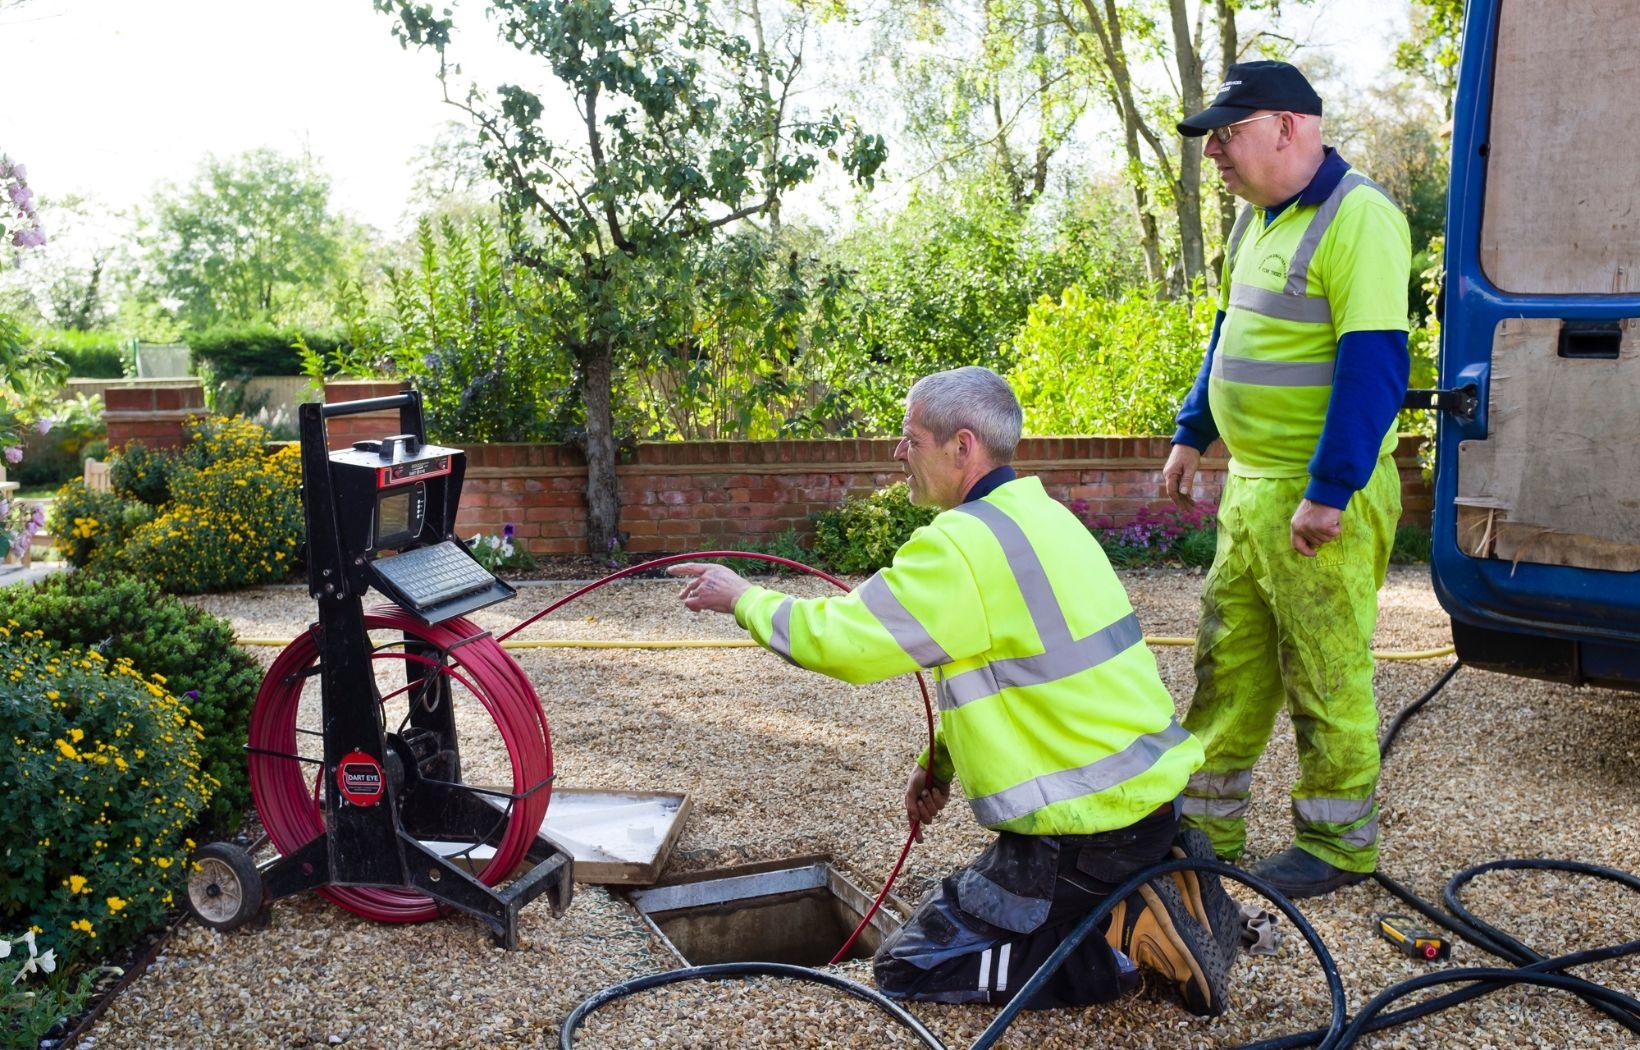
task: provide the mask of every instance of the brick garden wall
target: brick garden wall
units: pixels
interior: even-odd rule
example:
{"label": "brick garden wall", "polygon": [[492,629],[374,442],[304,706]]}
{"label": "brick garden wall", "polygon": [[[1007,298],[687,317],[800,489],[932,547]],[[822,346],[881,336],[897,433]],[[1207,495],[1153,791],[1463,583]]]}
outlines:
{"label": "brick garden wall", "polygon": [[[807,533],[810,515],[903,478],[903,469],[892,458],[895,440],[822,439],[797,441],[640,443],[634,461],[617,467],[622,499],[621,529],[630,535],[629,549],[636,552],[673,551],[761,543],[791,528]],[[539,554],[583,553],[585,549],[585,462],[575,449],[557,445],[504,443],[470,446],[459,530],[464,537],[513,525],[527,549]],[[1170,447],[1166,437],[1057,437],[1025,439],[1018,450],[1016,468],[1041,478],[1051,494],[1067,503],[1084,500],[1090,514],[1106,514],[1123,522],[1144,506],[1162,507],[1160,473]],[[180,445],[184,420],[203,411],[198,385],[149,381],[107,391],[111,448],[138,437],[151,446]],[[1429,526],[1431,495],[1415,461],[1419,438],[1404,436],[1396,454],[1402,477],[1404,521]],[[396,413],[335,418],[328,427],[332,449],[397,432]],[[1217,500],[1226,467],[1222,446],[1214,445],[1204,459],[1197,483],[1197,496]],[[329,401],[351,400],[395,393],[397,384],[351,382],[326,386]]]}
{"label": "brick garden wall", "polygon": [[[812,440],[751,442],[679,442],[640,444],[635,462],[617,467],[622,497],[621,529],[630,534],[629,549],[638,552],[700,549],[766,541],[791,527],[807,533],[810,515],[903,478],[903,470],[892,458],[894,440]],[[530,550],[539,553],[574,553],[584,551],[584,468],[577,452],[556,445],[494,444],[470,448],[459,528],[463,535],[497,531],[510,522]],[[1015,466],[1042,479],[1049,492],[1064,502],[1085,501],[1090,514],[1107,514],[1123,522],[1144,506],[1161,507],[1161,470],[1171,445],[1166,437],[1067,437],[1027,439],[1021,444]],[[1404,521],[1428,526],[1431,502],[1416,461],[1418,439],[1407,436],[1396,453],[1403,484]],[[1197,484],[1197,495],[1217,500],[1226,467],[1222,446],[1215,445],[1204,460]]]}

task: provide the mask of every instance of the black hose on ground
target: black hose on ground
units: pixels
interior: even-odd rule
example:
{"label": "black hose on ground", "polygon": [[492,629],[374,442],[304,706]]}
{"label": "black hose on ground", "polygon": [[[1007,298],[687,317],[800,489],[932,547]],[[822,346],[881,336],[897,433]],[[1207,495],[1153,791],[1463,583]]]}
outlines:
{"label": "black hose on ground", "polygon": [[944,1044],[915,1017],[899,1005],[876,990],[824,971],[790,964],[762,962],[745,962],[708,965],[651,974],[604,988],[577,1006],[560,1027],[560,1047],[564,1050],[573,1050],[575,1033],[588,1015],[610,1002],[646,990],[682,982],[771,977],[783,978],[828,986],[872,1004],[914,1035],[930,1050],[947,1050]]}

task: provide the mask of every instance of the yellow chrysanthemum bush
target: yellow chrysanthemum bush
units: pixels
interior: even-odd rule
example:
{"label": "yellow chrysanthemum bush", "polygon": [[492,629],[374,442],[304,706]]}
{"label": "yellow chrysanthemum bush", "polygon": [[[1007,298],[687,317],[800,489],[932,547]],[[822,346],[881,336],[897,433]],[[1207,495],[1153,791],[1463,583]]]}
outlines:
{"label": "yellow chrysanthemum bush", "polygon": [[200,746],[204,733],[184,699],[173,695],[160,676],[145,676],[124,659],[111,660],[94,649],[61,648],[9,621],[0,627],[0,724],[10,739],[0,758],[0,824],[7,848],[0,852],[0,931],[34,931],[36,942],[69,965],[117,952],[162,920],[183,892],[192,843],[188,838],[217,785],[201,768]]}
{"label": "yellow chrysanthemum bush", "polygon": [[157,517],[133,530],[118,558],[119,567],[151,579],[170,593],[192,593],[229,589],[281,580],[288,576],[299,560],[304,528],[300,497],[300,453],[294,444],[271,453],[265,451],[265,433],[256,424],[242,420],[213,420],[197,425],[193,442],[184,451],[170,484],[170,498]]}

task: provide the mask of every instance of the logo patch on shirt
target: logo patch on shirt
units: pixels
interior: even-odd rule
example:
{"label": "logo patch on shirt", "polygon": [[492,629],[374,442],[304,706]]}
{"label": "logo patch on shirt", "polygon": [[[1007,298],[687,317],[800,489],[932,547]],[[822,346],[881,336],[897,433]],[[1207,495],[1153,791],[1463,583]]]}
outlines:
{"label": "logo patch on shirt", "polygon": [[1259,272],[1274,278],[1285,279],[1288,269],[1287,260],[1278,254],[1272,253],[1264,258],[1258,266]]}

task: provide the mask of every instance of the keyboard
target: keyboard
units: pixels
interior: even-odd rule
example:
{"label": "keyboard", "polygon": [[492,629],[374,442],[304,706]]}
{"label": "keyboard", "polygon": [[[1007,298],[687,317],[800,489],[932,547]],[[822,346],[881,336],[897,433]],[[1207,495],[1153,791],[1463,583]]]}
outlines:
{"label": "keyboard", "polygon": [[389,558],[378,559],[373,564],[374,570],[420,609],[426,609],[458,597],[487,588],[494,582],[494,577],[466,553],[449,540],[434,545],[404,552]]}

